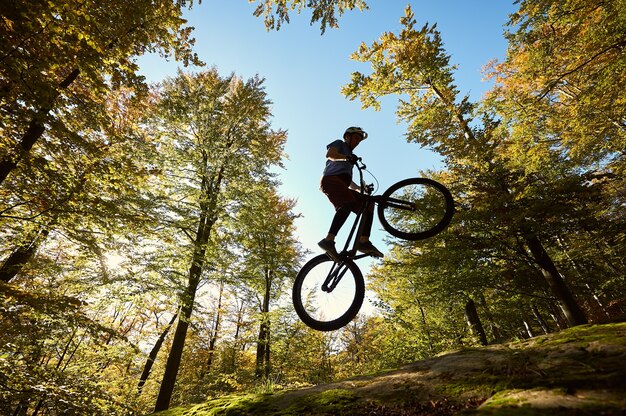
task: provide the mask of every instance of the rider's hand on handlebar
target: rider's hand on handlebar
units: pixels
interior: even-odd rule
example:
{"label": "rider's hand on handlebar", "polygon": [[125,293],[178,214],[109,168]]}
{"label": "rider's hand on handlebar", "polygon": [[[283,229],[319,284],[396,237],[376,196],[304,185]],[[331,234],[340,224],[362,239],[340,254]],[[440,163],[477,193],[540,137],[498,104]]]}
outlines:
{"label": "rider's hand on handlebar", "polygon": [[362,192],[368,195],[370,195],[373,193],[374,189],[374,185],[372,184],[367,184],[363,181],[362,180],[361,185]]}
{"label": "rider's hand on handlebar", "polygon": [[353,154],[347,158],[347,161],[351,163],[352,164],[356,164],[360,159],[357,155]]}

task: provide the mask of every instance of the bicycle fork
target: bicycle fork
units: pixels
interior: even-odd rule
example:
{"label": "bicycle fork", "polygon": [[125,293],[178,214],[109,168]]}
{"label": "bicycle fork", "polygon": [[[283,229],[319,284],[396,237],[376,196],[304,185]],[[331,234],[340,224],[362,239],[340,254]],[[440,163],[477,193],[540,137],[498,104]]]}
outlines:
{"label": "bicycle fork", "polygon": [[334,263],[323,284],[321,290],[328,293],[332,292],[345,274],[348,269],[347,265],[344,262]]}

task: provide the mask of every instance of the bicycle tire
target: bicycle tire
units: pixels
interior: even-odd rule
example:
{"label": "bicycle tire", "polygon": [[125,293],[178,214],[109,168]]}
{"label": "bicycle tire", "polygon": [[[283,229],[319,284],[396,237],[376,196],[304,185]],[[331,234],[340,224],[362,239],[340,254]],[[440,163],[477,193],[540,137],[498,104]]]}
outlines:
{"label": "bicycle tire", "polygon": [[[319,331],[331,331],[339,329],[349,323],[358,313],[362,305],[365,294],[365,285],[362,273],[358,267],[352,260],[346,259],[339,263],[340,267],[345,267],[345,273],[336,289],[329,293],[321,289],[322,282],[326,279],[332,266],[339,264],[325,254],[321,254],[308,261],[302,268],[295,279],[292,294],[293,305],[300,319],[308,326]],[[332,308],[339,308],[336,312]]]}
{"label": "bicycle tire", "polygon": [[450,191],[443,185],[431,179],[425,178],[410,178],[396,183],[389,187],[382,195],[382,200],[378,205],[378,217],[384,229],[392,235],[399,238],[412,241],[424,239],[434,236],[444,230],[450,222],[454,213],[454,202]]}

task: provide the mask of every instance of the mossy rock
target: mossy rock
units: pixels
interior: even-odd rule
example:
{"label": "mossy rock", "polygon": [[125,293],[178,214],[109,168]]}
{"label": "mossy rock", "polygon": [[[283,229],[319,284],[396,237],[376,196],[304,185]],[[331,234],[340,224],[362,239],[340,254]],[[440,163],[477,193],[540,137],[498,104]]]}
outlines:
{"label": "mossy rock", "polygon": [[398,369],[330,384],[266,395],[239,395],[227,396],[190,407],[173,409],[157,414],[163,416],[263,415],[349,415],[372,414],[388,416],[403,415],[594,415],[626,415],[626,390],[623,386],[626,379],[626,323],[604,325],[585,325],[557,333],[511,343],[456,351],[404,366]]}

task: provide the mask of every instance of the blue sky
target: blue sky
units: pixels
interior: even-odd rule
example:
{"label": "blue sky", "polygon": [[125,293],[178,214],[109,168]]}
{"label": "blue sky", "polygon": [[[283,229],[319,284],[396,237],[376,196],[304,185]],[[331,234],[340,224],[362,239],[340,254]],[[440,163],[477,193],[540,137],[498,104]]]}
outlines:
{"label": "blue sky", "polygon": [[[216,66],[224,76],[233,72],[244,79],[258,75],[266,79],[265,85],[268,96],[273,102],[272,128],[287,130],[289,135],[286,150],[289,158],[285,162],[285,169],[278,172],[282,182],[281,194],[298,200],[296,210],[303,216],[297,222],[299,238],[304,247],[315,253],[320,251],[315,244],[326,234],[334,211],[327,199],[318,189],[327,143],[340,137],[347,126],[361,126],[370,136],[355,151],[365,162],[380,184],[379,193],[398,180],[418,176],[418,171],[440,167],[439,158],[433,153],[405,141],[403,127],[395,121],[395,99],[386,99],[380,112],[361,110],[360,103],[347,100],[340,94],[340,88],[349,81],[351,73],[355,71],[368,72],[368,66],[348,59],[363,41],[369,45],[384,32],[398,32],[405,7],[410,2],[419,27],[427,22],[437,24],[452,62],[458,66],[456,84],[461,92],[477,100],[490,86],[482,80],[481,68],[491,59],[504,57],[506,48],[503,32],[509,14],[516,10],[512,0],[441,0],[437,1],[369,0],[370,10],[346,12],[340,20],[338,29],[329,29],[322,36],[318,25],[309,25],[309,14],[291,15],[291,23],[282,27],[280,31],[266,32],[262,19],[252,16],[255,5],[245,0],[204,0],[185,14],[190,26],[195,26],[196,52],[208,66]],[[155,56],[147,56],[139,59],[141,71],[150,83],[175,75],[178,64]],[[376,245],[383,249],[383,232],[376,220],[372,237]],[[343,231],[347,234],[348,224]]]}

